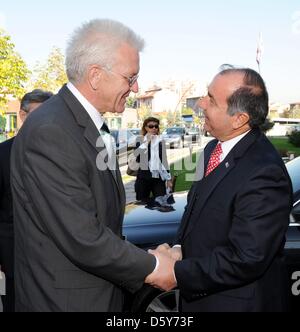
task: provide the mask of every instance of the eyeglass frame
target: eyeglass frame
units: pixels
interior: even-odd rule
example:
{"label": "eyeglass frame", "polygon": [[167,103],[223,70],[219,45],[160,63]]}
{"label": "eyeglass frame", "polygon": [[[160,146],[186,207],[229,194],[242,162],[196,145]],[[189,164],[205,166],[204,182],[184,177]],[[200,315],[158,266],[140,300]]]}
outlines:
{"label": "eyeglass frame", "polygon": [[157,124],[155,125],[147,125],[146,127],[150,129],[155,129],[153,128],[158,129],[159,129],[160,126]]}
{"label": "eyeglass frame", "polygon": [[103,67],[103,69],[114,74],[120,75],[122,78],[126,79],[130,88],[136,83],[139,77],[139,74],[136,74],[131,77],[126,76],[120,73],[113,71],[113,70],[106,67]]}

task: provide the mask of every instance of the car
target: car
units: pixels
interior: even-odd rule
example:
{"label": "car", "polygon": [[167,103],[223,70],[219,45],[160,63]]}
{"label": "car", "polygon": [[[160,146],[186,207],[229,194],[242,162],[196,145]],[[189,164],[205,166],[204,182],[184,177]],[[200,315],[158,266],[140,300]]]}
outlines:
{"label": "car", "polygon": [[116,144],[116,152],[118,157],[118,161],[120,166],[123,166],[127,164],[129,154],[135,149],[136,145],[136,136],[132,134],[131,130],[125,129],[114,129],[110,131],[110,132],[114,139]]}
{"label": "car", "polygon": [[186,133],[184,139],[185,146],[189,144],[193,144],[199,142],[200,138],[200,132],[199,128],[195,127],[191,127],[193,128],[188,128],[186,129]]}
{"label": "car", "polygon": [[140,136],[141,134],[141,129],[137,128],[132,128],[128,130],[132,133],[132,134],[136,136]]}
{"label": "car", "polygon": [[[173,204],[169,204],[168,208],[162,207],[155,201],[146,205],[140,205],[140,203],[132,203],[127,205],[123,227],[123,233],[127,240],[145,250],[152,249],[163,243],[167,243],[172,244],[181,220],[187,201],[187,191],[180,193],[175,193],[171,196],[174,199]],[[297,311],[300,306],[300,156],[286,164],[293,186],[293,195],[294,206],[290,216],[290,224],[286,236],[286,241],[285,248],[287,267],[290,283],[289,287],[290,291],[290,311]],[[126,310],[133,312],[178,312],[179,293],[177,289],[169,292],[162,292],[145,284],[142,289],[132,296],[128,294],[126,298]]]}
{"label": "car", "polygon": [[183,127],[174,127],[170,128],[167,128],[162,134],[162,136],[168,147],[173,148],[182,148],[184,145],[184,138],[186,134],[186,129]]}

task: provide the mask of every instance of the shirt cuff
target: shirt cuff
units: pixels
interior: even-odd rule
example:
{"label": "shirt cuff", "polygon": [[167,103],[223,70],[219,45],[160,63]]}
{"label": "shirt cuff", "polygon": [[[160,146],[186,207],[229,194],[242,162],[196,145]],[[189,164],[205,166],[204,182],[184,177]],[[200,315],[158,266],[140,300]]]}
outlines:
{"label": "shirt cuff", "polygon": [[181,248],[183,246],[176,244],[178,245],[174,245],[173,248]]}
{"label": "shirt cuff", "polygon": [[155,256],[156,261],[156,265],[155,268],[152,273],[156,272],[158,270],[160,263],[159,264],[159,259]]}

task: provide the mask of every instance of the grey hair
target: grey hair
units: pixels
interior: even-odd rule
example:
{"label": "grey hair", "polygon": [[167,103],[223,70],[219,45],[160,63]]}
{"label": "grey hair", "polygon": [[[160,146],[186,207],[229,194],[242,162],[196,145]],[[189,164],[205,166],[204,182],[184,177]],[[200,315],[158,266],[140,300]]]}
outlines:
{"label": "grey hair", "polygon": [[45,91],[40,89],[36,89],[31,92],[25,94],[21,100],[21,103],[20,108],[25,112],[29,112],[29,105],[32,103],[42,103],[44,102],[53,96],[53,93],[49,91]]}
{"label": "grey hair", "polygon": [[228,105],[228,114],[232,116],[238,113],[247,113],[249,116],[249,124],[251,128],[258,128],[263,126],[267,119],[269,111],[269,97],[267,89],[265,83],[263,79],[259,73],[251,69],[247,68],[239,68],[229,65],[222,65],[220,75],[226,75],[230,74],[239,73],[244,76],[243,86],[236,91],[230,96],[229,96],[227,101]]}
{"label": "grey hair", "polygon": [[81,82],[89,66],[96,64],[111,69],[115,61],[114,57],[118,48],[119,48],[123,42],[128,44],[139,52],[141,52],[144,48],[144,40],[128,27],[117,21],[106,19],[94,19],[84,24],[75,30],[68,43],[66,51],[66,69],[68,78],[70,82],[75,83]]}

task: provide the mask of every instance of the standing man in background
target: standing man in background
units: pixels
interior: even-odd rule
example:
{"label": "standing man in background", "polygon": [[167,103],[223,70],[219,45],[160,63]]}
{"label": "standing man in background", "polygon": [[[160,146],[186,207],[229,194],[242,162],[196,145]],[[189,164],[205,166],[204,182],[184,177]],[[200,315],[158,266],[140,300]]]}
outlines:
{"label": "standing man in background", "polygon": [[[0,144],[0,266],[6,277],[6,296],[1,297],[3,304],[3,312],[13,312],[15,303],[14,298],[14,256],[13,215],[12,198],[10,184],[10,158],[12,145],[14,141],[14,137]],[[24,95],[21,101],[19,115],[23,123],[28,115],[35,110],[44,102],[54,95],[50,92],[37,89]]]}
{"label": "standing man in background", "polygon": [[[131,92],[138,93],[139,53],[144,47],[144,41],[130,29],[117,21],[96,19],[85,24],[76,30],[69,42],[66,54],[66,68],[69,81],[50,102],[43,106],[26,121],[15,142],[12,153],[12,187],[14,202],[16,247],[16,310],[21,311],[83,311],[120,312],[123,308],[123,290],[136,291],[142,286],[145,279],[156,267],[156,258],[122,239],[122,225],[125,207],[125,192],[117,162],[107,164],[106,160],[113,160],[115,156],[110,133],[101,115],[106,112],[121,113],[125,110],[126,99]],[[116,164],[116,167],[102,167]]]}

